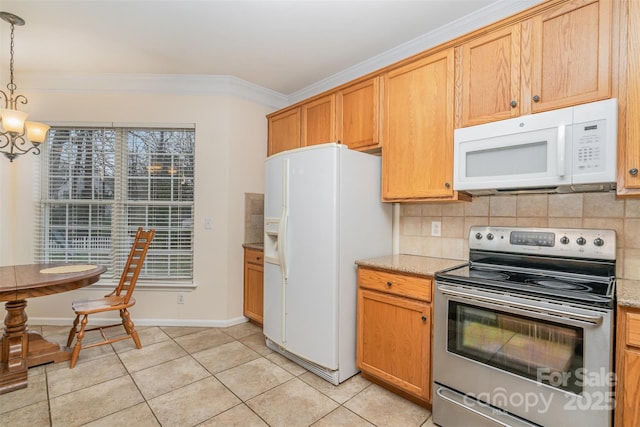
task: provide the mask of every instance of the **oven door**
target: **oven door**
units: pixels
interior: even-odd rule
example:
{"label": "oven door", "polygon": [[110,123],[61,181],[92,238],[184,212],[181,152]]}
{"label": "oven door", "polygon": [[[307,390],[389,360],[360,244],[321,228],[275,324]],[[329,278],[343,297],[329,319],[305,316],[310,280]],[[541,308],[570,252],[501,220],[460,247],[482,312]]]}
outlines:
{"label": "oven door", "polygon": [[433,375],[435,384],[433,406],[435,423],[444,426],[481,425],[528,425],[510,421],[499,421],[510,414],[539,425],[588,426],[610,426],[612,417],[612,387],[614,380],[612,372],[612,310],[545,301],[538,298],[437,281],[434,305]]}

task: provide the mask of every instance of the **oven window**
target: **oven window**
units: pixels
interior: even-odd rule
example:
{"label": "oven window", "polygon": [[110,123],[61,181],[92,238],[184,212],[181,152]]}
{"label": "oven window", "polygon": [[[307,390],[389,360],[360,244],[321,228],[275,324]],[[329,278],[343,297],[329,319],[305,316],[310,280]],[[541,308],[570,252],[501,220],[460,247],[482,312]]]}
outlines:
{"label": "oven window", "polygon": [[448,336],[447,345],[448,351],[503,370],[577,394],[581,394],[583,378],[579,375],[583,371],[583,329],[486,308],[449,301]]}

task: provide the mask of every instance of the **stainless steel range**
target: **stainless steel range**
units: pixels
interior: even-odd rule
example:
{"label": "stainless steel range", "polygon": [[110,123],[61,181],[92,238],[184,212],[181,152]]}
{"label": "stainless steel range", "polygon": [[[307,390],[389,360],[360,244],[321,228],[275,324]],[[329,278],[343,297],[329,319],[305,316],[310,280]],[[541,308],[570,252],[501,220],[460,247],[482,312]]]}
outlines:
{"label": "stainless steel range", "polygon": [[487,227],[472,227],[469,236],[469,263],[436,273],[436,286],[434,311],[433,372],[434,383],[433,418],[435,424],[446,427],[521,426],[612,426],[613,388],[613,357],[616,236],[614,230]]}

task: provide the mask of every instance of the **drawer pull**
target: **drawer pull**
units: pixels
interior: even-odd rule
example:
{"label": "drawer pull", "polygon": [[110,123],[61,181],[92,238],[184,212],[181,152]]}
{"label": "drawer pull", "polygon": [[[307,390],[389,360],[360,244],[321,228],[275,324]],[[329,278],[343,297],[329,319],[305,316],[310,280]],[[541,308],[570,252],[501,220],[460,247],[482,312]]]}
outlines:
{"label": "drawer pull", "polygon": [[392,282],[391,281],[387,281],[389,282],[386,282],[387,287],[390,288],[392,286]]}

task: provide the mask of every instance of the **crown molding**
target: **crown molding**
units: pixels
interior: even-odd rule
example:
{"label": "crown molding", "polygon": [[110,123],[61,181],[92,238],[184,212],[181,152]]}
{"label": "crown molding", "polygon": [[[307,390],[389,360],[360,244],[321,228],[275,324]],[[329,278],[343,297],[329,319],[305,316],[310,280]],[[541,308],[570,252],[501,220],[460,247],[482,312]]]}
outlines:
{"label": "crown molding", "polygon": [[28,73],[22,72],[21,77],[21,88],[32,91],[47,92],[84,93],[91,92],[96,93],[137,93],[189,95],[194,96],[221,95],[231,95],[246,99],[278,109],[288,105],[288,96],[230,75],[172,75],[150,74],[66,74],[38,73],[34,72]]}
{"label": "crown molding", "polygon": [[436,46],[517,13],[543,2],[543,0],[499,0],[494,3],[439,28],[400,45],[326,78],[300,90],[289,94],[288,99],[290,105],[341,85],[367,74],[371,73]]}
{"label": "crown molding", "polygon": [[21,89],[44,92],[86,93],[158,93],[196,96],[219,95],[232,95],[272,107],[277,110],[331,89],[458,37],[541,3],[544,0],[499,0],[484,8],[355,65],[288,95],[274,91],[230,75],[112,74],[80,74],[21,72],[20,77]]}

